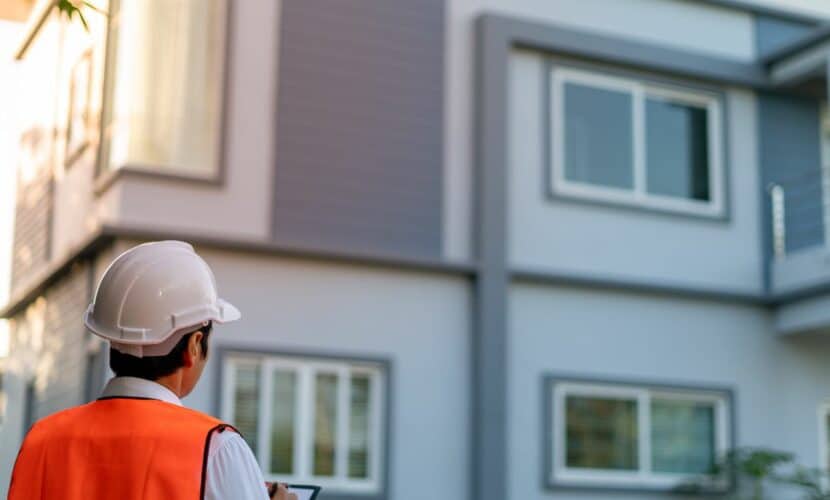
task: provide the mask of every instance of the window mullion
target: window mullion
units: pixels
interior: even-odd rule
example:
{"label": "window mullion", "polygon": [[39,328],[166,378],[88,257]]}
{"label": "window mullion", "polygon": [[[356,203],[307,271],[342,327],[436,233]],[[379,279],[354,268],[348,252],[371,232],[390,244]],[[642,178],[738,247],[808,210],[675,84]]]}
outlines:
{"label": "window mullion", "polygon": [[645,90],[642,85],[634,84],[632,90],[632,131],[634,143],[633,148],[634,182],[634,196],[641,199],[646,197],[646,160],[645,153],[646,149],[645,116]]}
{"label": "window mullion", "polygon": [[723,132],[721,129],[720,107],[717,101],[713,100],[706,105],[708,134],[707,139],[709,154],[707,159],[709,163],[709,178],[710,204],[721,210],[724,198],[723,171],[723,149],[724,145],[722,142]]}
{"label": "window mullion", "polygon": [[348,367],[343,366],[338,369],[338,391],[337,414],[337,435],[335,449],[335,477],[345,481],[348,477],[349,418],[350,420],[350,399],[351,395],[350,374]]}
{"label": "window mullion", "polygon": [[234,424],[236,420],[236,410],[234,402],[234,398],[236,385],[236,376],[237,364],[230,358],[224,360],[224,372],[226,375],[223,389],[223,400],[222,417],[226,422]]}
{"label": "window mullion", "polygon": [[258,440],[257,447],[259,451],[259,460],[261,468],[266,475],[270,474],[270,461],[271,457],[270,448],[270,435],[271,419],[273,364],[269,359],[260,364],[260,381],[258,423],[257,430]]}
{"label": "window mullion", "polygon": [[295,439],[295,473],[297,477],[305,479],[312,477],[312,453],[314,436],[312,426],[314,419],[313,392],[314,392],[312,367],[302,366],[297,371],[298,381],[296,417],[297,427]]}
{"label": "window mullion", "polygon": [[369,467],[368,479],[372,481],[378,480],[382,453],[381,446],[381,439],[385,432],[383,425],[382,410],[386,403],[381,401],[384,388],[382,380],[378,373],[373,373],[370,377],[371,389],[370,387],[369,413],[371,416],[369,432],[369,447],[371,457],[368,465]]}
{"label": "window mullion", "polygon": [[553,407],[551,408],[554,422],[554,430],[551,437],[554,456],[552,473],[555,478],[558,469],[562,470],[567,469],[566,452],[568,444],[567,442],[566,423],[565,421],[567,413],[565,408],[567,395],[562,387],[556,386],[552,400]]}
{"label": "window mullion", "polygon": [[641,476],[647,477],[652,475],[651,436],[651,416],[650,412],[651,404],[651,394],[647,391],[642,391],[638,397],[638,425],[639,461],[639,472]]}

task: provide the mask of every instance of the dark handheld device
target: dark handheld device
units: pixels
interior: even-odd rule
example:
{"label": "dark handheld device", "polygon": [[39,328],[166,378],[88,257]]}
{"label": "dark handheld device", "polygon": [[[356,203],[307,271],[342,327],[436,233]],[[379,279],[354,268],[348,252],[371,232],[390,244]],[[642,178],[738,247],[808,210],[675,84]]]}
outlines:
{"label": "dark handheld device", "polygon": [[[287,490],[291,493],[297,495],[298,500],[315,500],[321,490],[321,486],[296,484],[287,484]],[[273,497],[277,490],[279,483],[269,483],[268,491],[269,497]]]}
{"label": "dark handheld device", "polygon": [[313,485],[288,484],[288,491],[297,495],[298,500],[315,500],[317,497],[321,489],[321,487]]}

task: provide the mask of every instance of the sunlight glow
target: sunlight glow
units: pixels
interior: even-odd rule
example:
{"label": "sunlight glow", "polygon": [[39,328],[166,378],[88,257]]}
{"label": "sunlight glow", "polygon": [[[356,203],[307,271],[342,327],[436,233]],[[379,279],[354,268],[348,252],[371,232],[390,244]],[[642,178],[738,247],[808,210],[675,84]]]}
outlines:
{"label": "sunlight glow", "polygon": [[[17,130],[15,102],[14,96],[18,93],[18,79],[14,77],[15,68],[10,52],[21,35],[23,24],[5,21],[0,21],[0,109],[12,111],[0,113],[0,156],[3,160],[0,164],[0,304],[6,304],[9,295],[15,197],[15,171],[17,147]],[[8,322],[0,319],[0,358],[7,357],[9,350],[9,333]]]}

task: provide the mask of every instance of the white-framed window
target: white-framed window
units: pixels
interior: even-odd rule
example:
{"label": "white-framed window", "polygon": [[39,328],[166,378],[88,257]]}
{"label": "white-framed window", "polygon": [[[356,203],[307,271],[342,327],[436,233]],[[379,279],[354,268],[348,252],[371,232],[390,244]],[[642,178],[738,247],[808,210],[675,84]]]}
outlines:
{"label": "white-framed window", "polygon": [[552,467],[548,476],[552,484],[568,486],[671,489],[691,480],[706,480],[706,486],[720,490],[727,486],[725,478],[714,476],[715,468],[730,447],[731,399],[727,391],[719,391],[660,388],[641,386],[564,381],[551,383],[552,425],[551,439]]}
{"label": "white-framed window", "polygon": [[820,467],[828,473],[830,473],[830,401],[819,408],[819,447]]}
{"label": "white-framed window", "polygon": [[551,88],[552,174],[550,178],[554,194],[711,217],[721,217],[725,210],[722,108],[717,94],[702,91],[662,86],[648,82],[556,66],[552,69]]}
{"label": "white-framed window", "polygon": [[222,417],[240,431],[254,452],[268,481],[319,484],[329,491],[357,494],[372,494],[380,492],[383,486],[383,461],[385,428],[387,424],[384,420],[386,372],[383,364],[379,363],[292,356],[265,356],[239,353],[228,355],[224,360],[224,376]]}
{"label": "white-framed window", "polygon": [[221,159],[221,129],[224,87],[225,60],[230,2],[226,0],[110,0],[103,115],[102,119],[103,133],[99,155],[99,171],[104,172],[125,167],[200,179],[212,179],[218,176]]}

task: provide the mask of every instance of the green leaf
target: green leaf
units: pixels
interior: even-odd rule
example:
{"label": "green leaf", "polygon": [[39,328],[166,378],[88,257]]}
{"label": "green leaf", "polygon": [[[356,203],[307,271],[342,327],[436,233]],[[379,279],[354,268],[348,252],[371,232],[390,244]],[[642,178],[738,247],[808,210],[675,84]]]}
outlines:
{"label": "green leaf", "polygon": [[[73,4],[70,0],[58,0],[56,5],[59,11],[66,16],[71,21],[76,13],[77,14],[82,24],[87,32],[89,32],[89,27],[87,22],[83,14],[80,9]],[[83,5],[89,6],[89,2],[84,2]]]}

